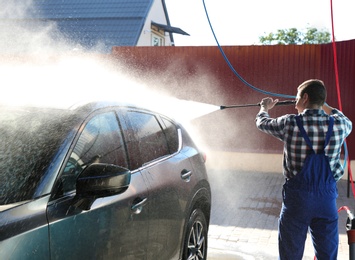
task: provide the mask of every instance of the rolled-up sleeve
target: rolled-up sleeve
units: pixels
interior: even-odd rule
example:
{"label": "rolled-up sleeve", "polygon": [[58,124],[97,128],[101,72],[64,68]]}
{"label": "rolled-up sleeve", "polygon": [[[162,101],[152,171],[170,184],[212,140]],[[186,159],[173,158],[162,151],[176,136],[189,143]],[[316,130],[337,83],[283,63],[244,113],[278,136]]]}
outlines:
{"label": "rolled-up sleeve", "polygon": [[352,123],[349,118],[344,115],[340,110],[333,108],[332,111],[331,116],[333,116],[337,124],[341,125],[342,129],[344,130],[344,134],[343,138],[345,138],[351,133],[352,129]]}
{"label": "rolled-up sleeve", "polygon": [[266,112],[261,112],[257,114],[256,119],[256,127],[263,132],[273,136],[283,141],[284,135],[285,122],[287,117],[285,116],[280,117],[276,118],[270,118],[269,114]]}

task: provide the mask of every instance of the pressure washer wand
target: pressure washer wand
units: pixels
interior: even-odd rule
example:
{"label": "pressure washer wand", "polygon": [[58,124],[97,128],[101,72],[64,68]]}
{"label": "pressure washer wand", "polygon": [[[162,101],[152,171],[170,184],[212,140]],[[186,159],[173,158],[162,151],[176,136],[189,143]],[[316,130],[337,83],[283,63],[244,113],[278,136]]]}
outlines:
{"label": "pressure washer wand", "polygon": [[[247,107],[260,106],[260,103],[256,103],[258,104],[250,104],[238,105],[224,106],[220,106],[221,111],[222,110],[228,108],[236,108]],[[286,100],[284,101],[280,101],[275,104],[275,106],[282,106],[289,105],[293,105],[297,102],[294,100]]]}

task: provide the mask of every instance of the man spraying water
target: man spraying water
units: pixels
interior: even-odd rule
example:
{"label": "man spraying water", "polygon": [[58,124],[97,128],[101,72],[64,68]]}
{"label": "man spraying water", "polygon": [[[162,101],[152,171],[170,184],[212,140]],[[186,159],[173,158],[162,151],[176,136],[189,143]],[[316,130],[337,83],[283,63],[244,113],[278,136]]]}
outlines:
{"label": "man spraying water", "polygon": [[283,202],[279,222],[279,259],[283,259],[301,260],[304,252],[304,246],[309,228],[317,259],[337,260],[338,246],[338,215],[336,203],[337,193],[336,182],[343,176],[344,170],[340,162],[341,147],[345,139],[350,133],[352,129],[352,122],[340,111],[326,104],[326,89],[322,80],[312,79],[304,82],[297,88],[296,107],[298,114],[290,114],[271,119],[267,111],[273,108],[278,101],[267,97],[260,102],[260,110],[256,117],[256,125],[258,129],[283,141],[284,145],[283,173],[286,179],[283,189]]}

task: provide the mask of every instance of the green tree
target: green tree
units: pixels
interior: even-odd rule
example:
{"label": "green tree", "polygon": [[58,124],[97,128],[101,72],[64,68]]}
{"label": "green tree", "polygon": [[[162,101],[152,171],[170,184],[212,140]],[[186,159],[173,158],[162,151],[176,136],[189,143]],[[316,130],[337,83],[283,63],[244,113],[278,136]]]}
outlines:
{"label": "green tree", "polygon": [[259,37],[259,41],[264,45],[269,45],[278,44],[282,45],[295,44],[317,44],[328,43],[332,40],[330,38],[330,34],[328,31],[320,30],[310,27],[304,32],[300,31],[295,28],[285,29],[280,29],[275,33],[270,33]]}

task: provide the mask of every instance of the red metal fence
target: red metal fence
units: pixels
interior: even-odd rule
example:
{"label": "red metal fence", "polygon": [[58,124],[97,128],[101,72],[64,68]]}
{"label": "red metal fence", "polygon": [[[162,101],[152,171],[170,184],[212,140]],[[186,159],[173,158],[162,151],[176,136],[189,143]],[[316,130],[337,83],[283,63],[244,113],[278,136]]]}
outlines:
{"label": "red metal fence", "polygon": [[[217,105],[228,105],[254,103],[258,103],[265,95],[246,86],[233,72],[223,58],[217,46],[199,46],[197,47],[114,47],[112,53],[114,59],[129,66],[132,75],[143,81],[155,89],[161,90],[179,98]],[[338,107],[332,45],[327,43],[320,45],[283,45],[261,46],[221,46],[234,69],[250,84],[260,89],[270,92],[292,95],[296,95],[296,89],[299,84],[308,79],[313,78],[323,79],[329,92],[327,101],[331,106]],[[194,121],[202,139],[213,149],[252,152],[282,152],[282,143],[260,132],[255,126],[255,116],[258,111],[257,107],[219,110]],[[355,40],[336,42],[342,105],[344,113],[355,123],[355,114],[352,105],[354,101],[355,67]],[[296,113],[295,107],[277,107],[271,111],[271,116],[276,116],[286,113]],[[350,158],[354,158],[355,150],[355,141],[354,133],[347,139]]]}

